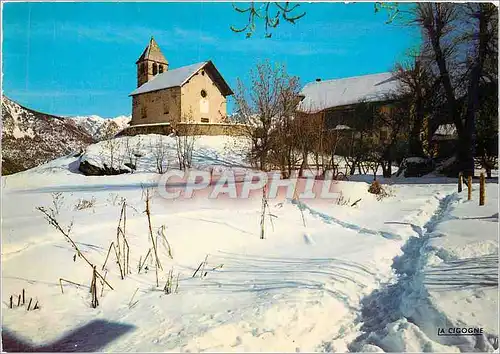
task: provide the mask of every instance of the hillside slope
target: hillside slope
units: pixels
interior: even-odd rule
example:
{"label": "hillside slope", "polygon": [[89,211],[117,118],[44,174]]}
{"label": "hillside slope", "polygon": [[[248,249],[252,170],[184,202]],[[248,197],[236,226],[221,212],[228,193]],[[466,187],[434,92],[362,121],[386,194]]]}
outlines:
{"label": "hillside slope", "polygon": [[22,106],[3,95],[2,103],[2,175],[16,173],[39,165],[43,163],[73,152],[79,152],[95,140],[81,128],[77,126],[70,120],[55,116],[38,112]]}

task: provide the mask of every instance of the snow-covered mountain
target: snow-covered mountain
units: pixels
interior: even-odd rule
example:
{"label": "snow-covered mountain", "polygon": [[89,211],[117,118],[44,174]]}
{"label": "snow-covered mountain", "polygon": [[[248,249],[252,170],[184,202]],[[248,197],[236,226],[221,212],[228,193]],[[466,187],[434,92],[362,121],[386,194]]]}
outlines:
{"label": "snow-covered mountain", "polygon": [[104,140],[111,137],[128,126],[131,119],[131,116],[120,116],[113,118],[105,118],[95,115],[88,116],[80,116],[66,117],[89,134],[97,141]]}
{"label": "snow-covered mountain", "polygon": [[14,173],[28,169],[73,152],[78,152],[94,141],[92,136],[69,120],[56,116],[38,112],[22,106],[3,95],[2,102],[2,175]]}

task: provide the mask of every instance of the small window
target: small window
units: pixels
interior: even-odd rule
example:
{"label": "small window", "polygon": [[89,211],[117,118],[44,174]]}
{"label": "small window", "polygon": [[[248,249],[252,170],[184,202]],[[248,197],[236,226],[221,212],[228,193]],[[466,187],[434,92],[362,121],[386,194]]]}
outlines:
{"label": "small window", "polygon": [[203,77],[205,74],[205,73],[202,69],[201,73]]}
{"label": "small window", "polygon": [[202,89],[200,95],[201,93],[201,97],[205,98],[207,95],[207,94],[206,90]]}
{"label": "small window", "polygon": [[142,118],[146,118],[147,116],[147,110],[145,106],[144,105],[141,109],[141,114]]}
{"label": "small window", "polygon": [[156,75],[158,72],[158,67],[156,63],[153,63],[153,75]]}
{"label": "small window", "polygon": [[159,67],[159,72],[160,74],[164,72],[164,68],[162,64],[160,64]]}
{"label": "small window", "polygon": [[201,118],[201,122],[204,123],[209,123],[209,118]]}
{"label": "small window", "polygon": [[166,102],[164,105],[164,114],[169,114],[169,106]]}

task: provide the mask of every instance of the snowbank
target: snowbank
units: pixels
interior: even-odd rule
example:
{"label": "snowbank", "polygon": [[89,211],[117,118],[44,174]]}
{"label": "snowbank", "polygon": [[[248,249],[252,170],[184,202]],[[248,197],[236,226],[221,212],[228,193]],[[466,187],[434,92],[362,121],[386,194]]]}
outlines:
{"label": "snowbank", "polygon": [[[100,142],[89,146],[83,154],[80,160],[101,169],[108,168],[133,172],[164,172],[168,169],[179,168],[179,164],[177,148],[178,144],[176,137],[152,134],[129,137],[125,136]],[[196,136],[186,138],[189,142],[193,141],[194,145],[192,157],[193,168],[204,169],[211,167],[216,169],[248,167],[245,161],[246,154],[247,140],[238,137],[220,136]],[[180,137],[181,141],[181,147],[184,142],[184,137]]]}

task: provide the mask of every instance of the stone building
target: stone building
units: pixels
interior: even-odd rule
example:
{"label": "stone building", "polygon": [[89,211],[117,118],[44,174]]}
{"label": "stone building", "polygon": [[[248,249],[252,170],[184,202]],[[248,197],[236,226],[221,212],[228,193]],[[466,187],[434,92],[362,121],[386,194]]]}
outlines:
{"label": "stone building", "polygon": [[132,119],[130,125],[142,125],[161,124],[170,125],[174,128],[180,123],[220,123],[226,120],[226,97],[234,93],[211,61],[202,62],[169,70],[169,64],[155,40],[151,38],[150,42],[137,61],[137,89],[130,94],[132,98]]}

